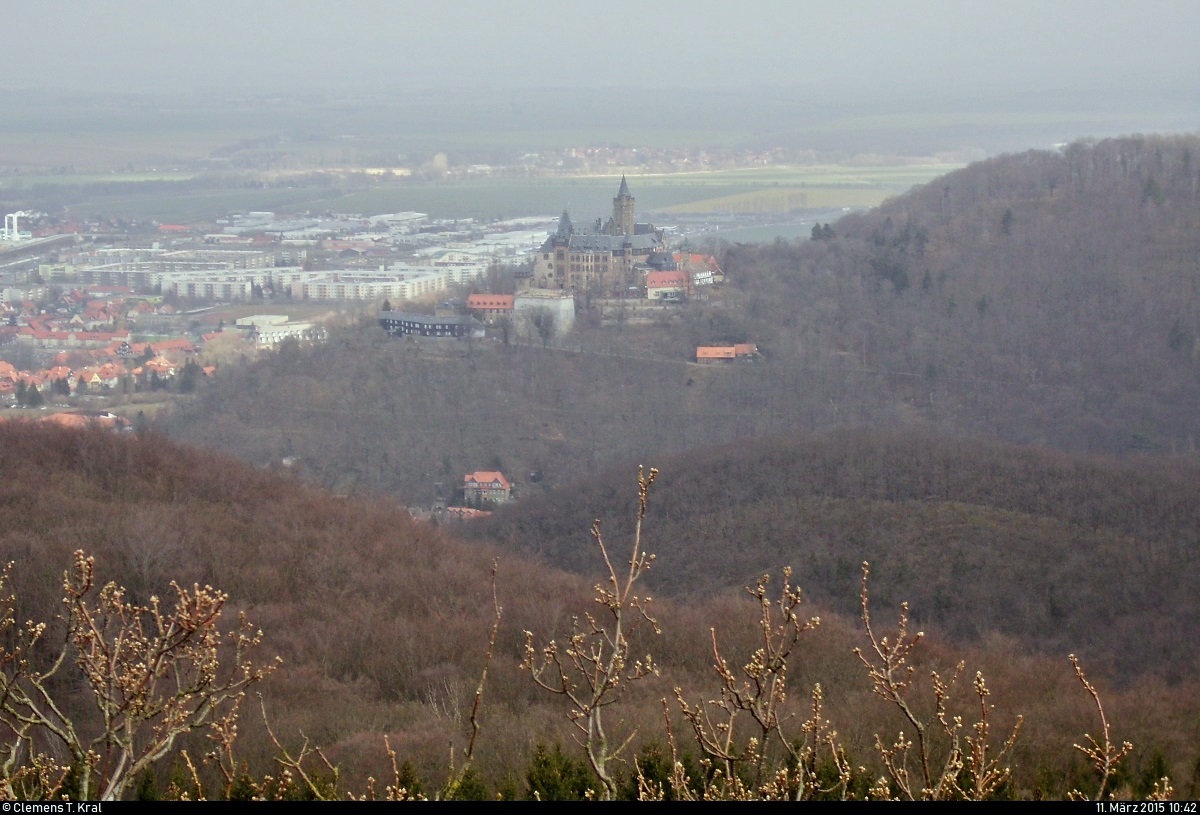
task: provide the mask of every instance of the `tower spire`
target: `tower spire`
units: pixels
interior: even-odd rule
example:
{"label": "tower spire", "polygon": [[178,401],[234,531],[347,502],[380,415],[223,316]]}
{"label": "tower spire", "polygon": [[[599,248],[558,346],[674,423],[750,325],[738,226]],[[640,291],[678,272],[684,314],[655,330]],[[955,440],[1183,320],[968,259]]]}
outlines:
{"label": "tower spire", "polygon": [[571,221],[567,210],[564,209],[563,213],[560,219],[556,234],[560,237],[567,237],[574,232],[573,225]]}
{"label": "tower spire", "polygon": [[615,234],[631,235],[635,229],[635,218],[634,214],[635,200],[630,194],[626,178],[623,173],[617,196],[613,200],[613,214],[612,223]]}

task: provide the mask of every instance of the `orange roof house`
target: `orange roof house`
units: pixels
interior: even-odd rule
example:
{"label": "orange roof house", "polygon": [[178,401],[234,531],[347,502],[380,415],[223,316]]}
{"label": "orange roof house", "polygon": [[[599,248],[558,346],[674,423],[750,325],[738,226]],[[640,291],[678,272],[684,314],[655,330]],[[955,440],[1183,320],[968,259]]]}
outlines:
{"label": "orange roof house", "polygon": [[696,351],[696,361],[703,363],[707,362],[730,361],[741,359],[750,359],[758,355],[757,345],[750,343],[740,343],[728,346],[697,346]]}
{"label": "orange roof house", "polygon": [[679,269],[689,274],[693,285],[700,286],[723,282],[724,276],[720,266],[712,255],[676,252],[673,257]]}
{"label": "orange roof house", "polygon": [[667,294],[688,294],[690,289],[688,273],[680,271],[652,271],[646,273],[646,295],[649,300],[660,299]]}
{"label": "orange roof house", "polygon": [[467,299],[467,307],[471,310],[505,310],[511,312],[514,307],[514,295],[480,294],[470,294]]}
{"label": "orange roof house", "polygon": [[511,498],[511,484],[500,471],[477,471],[465,476],[463,486],[464,500],[468,505],[487,503],[505,503]]}
{"label": "orange roof house", "polygon": [[687,278],[686,273],[675,270],[669,270],[667,271],[653,271],[647,272],[646,279],[646,287],[686,286],[687,282]]}
{"label": "orange roof house", "polygon": [[472,312],[482,316],[485,321],[511,316],[514,310],[514,295],[478,294],[470,294],[467,299],[467,308]]}
{"label": "orange roof house", "polygon": [[67,412],[53,413],[38,420],[72,428],[81,429],[92,427],[102,427],[112,429],[122,429],[129,426],[130,422],[125,418],[111,414],[90,414]]}
{"label": "orange roof house", "polygon": [[705,362],[721,360],[731,360],[735,358],[734,348],[731,346],[698,346],[696,350],[696,356],[697,362]]}

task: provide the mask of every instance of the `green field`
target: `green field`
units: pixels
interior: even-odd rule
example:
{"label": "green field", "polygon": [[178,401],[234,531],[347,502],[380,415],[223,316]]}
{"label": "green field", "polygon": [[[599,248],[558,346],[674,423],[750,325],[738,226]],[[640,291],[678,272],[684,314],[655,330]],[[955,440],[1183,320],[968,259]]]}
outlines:
{"label": "green field", "polygon": [[[105,176],[103,186],[47,184],[27,190],[0,189],[0,194],[29,198],[28,207],[49,211],[66,206],[75,217],[90,215],[191,222],[215,218],[232,211],[265,210],[285,213],[330,211],[367,214],[408,210],[424,212],[435,218],[503,218],[557,214],[566,209],[577,219],[590,219],[608,213],[620,176],[552,177],[487,177],[436,182],[407,179],[368,183],[360,179],[328,186],[231,186],[207,187],[167,173],[154,176],[154,183],[126,180],[113,187],[122,175]],[[905,166],[840,166],[776,167],[677,174],[631,174],[628,179],[639,213],[731,212],[746,213],[784,213],[798,210],[871,206],[953,169],[950,164]],[[148,181],[151,174],[141,173],[135,177]]]}

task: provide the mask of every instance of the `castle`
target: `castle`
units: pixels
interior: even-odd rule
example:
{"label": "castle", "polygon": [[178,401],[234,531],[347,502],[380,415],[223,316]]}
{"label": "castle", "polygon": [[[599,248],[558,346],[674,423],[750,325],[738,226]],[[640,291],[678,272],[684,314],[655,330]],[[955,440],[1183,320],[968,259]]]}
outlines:
{"label": "castle", "polygon": [[651,224],[635,223],[635,199],[630,195],[626,179],[623,175],[617,195],[613,200],[612,217],[604,224],[599,218],[590,226],[576,227],[565,210],[556,229],[538,250],[531,279],[526,278],[525,285],[543,289],[569,290],[581,295],[611,296],[625,293],[632,287],[641,287],[641,270],[635,270],[635,265],[644,265],[652,253],[664,252],[663,233]]}

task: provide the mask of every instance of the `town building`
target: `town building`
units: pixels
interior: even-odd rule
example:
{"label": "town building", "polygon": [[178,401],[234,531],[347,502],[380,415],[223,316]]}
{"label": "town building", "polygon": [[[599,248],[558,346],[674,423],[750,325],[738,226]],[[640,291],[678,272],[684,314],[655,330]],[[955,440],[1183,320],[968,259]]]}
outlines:
{"label": "town building", "polygon": [[646,296],[647,300],[678,301],[684,299],[690,294],[690,280],[687,272],[679,271],[648,271],[646,275]]}
{"label": "town building", "polygon": [[692,286],[699,288],[724,282],[724,274],[713,255],[692,253],[676,252],[673,256],[676,268],[689,274]]}
{"label": "town building", "polygon": [[320,330],[311,322],[289,322],[287,315],[255,315],[237,319],[235,324],[237,328],[248,332],[249,339],[257,346],[272,347],[289,338],[299,340],[312,339]]}
{"label": "town building", "polygon": [[292,299],[313,300],[415,300],[435,297],[446,288],[446,277],[438,271],[428,270],[418,273],[406,274],[391,272],[358,272],[343,270],[317,275],[291,284]]}
{"label": "town building", "polygon": [[463,502],[469,507],[479,507],[489,504],[499,504],[508,502],[511,498],[511,484],[500,471],[477,471],[464,476],[463,491]]}
{"label": "town building", "polygon": [[750,343],[739,343],[728,346],[698,346],[696,350],[696,362],[701,363],[729,362],[755,359],[758,355],[757,345]]}
{"label": "town building", "polygon": [[466,306],[471,313],[489,323],[506,318],[511,318],[514,312],[514,295],[508,294],[483,294],[478,293],[468,295]]}
{"label": "town building", "polygon": [[474,318],[460,315],[440,316],[394,311],[385,311],[380,314],[380,324],[391,336],[411,336],[461,338],[477,334],[482,328]]}

